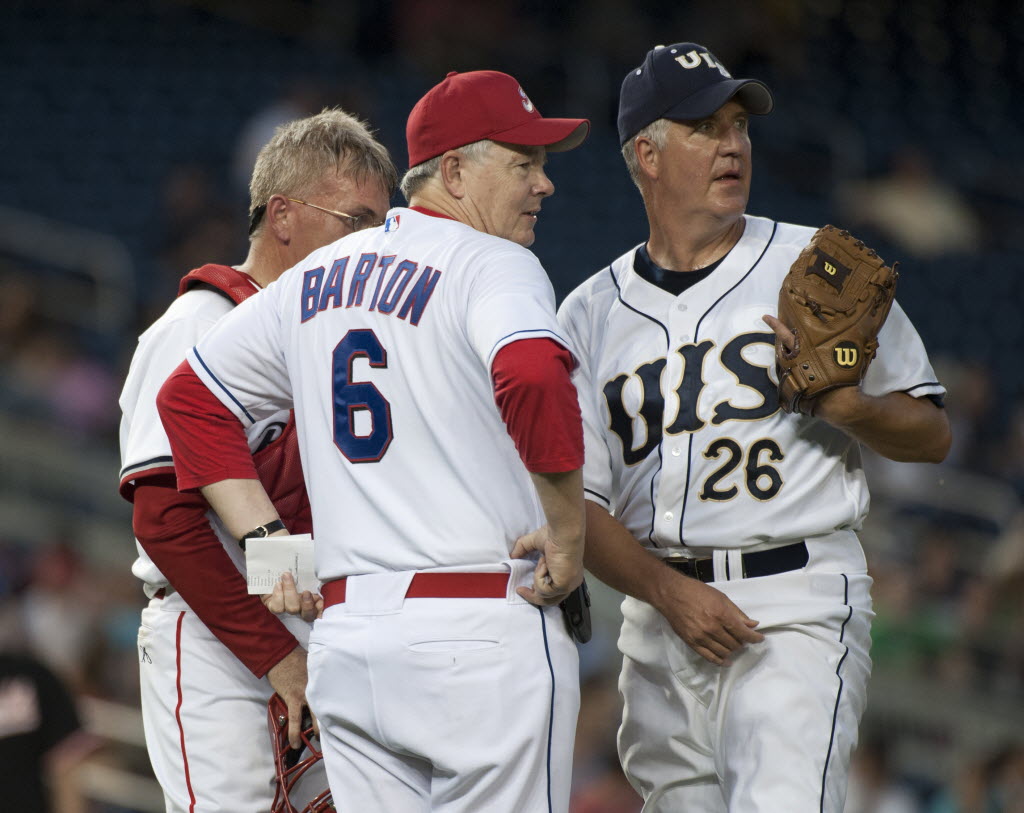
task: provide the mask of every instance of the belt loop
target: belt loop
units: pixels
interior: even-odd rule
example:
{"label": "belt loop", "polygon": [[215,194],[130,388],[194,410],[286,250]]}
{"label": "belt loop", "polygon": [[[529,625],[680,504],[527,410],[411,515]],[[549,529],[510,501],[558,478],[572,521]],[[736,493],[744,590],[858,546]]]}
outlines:
{"label": "belt loop", "polygon": [[730,577],[730,563],[727,556],[728,551],[721,549],[715,549],[712,554],[712,561],[715,581],[727,581]]}
{"label": "belt loop", "polygon": [[506,601],[511,604],[527,603],[516,591],[516,587],[532,587],[536,562],[531,559],[511,559],[504,562],[510,569],[510,573]]}
{"label": "belt loop", "polygon": [[345,601],[346,615],[382,615],[400,612],[403,607],[408,589],[414,575],[412,571],[375,573],[350,576],[346,579]]}
{"label": "belt loop", "polygon": [[739,580],[746,577],[742,551],[738,549],[730,549],[726,551],[727,556],[726,561],[729,580]]}

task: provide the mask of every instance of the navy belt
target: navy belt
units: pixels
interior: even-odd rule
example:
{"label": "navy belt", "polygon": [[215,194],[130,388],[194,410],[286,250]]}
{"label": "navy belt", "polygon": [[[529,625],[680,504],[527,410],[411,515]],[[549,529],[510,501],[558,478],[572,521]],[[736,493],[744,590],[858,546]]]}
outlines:
{"label": "navy belt", "polygon": [[[809,556],[805,541],[772,549],[742,554],[742,578],[756,578],[796,570],[804,567],[808,562]],[[692,559],[677,557],[662,560],[669,566],[690,577],[706,583],[715,581],[713,558]]]}

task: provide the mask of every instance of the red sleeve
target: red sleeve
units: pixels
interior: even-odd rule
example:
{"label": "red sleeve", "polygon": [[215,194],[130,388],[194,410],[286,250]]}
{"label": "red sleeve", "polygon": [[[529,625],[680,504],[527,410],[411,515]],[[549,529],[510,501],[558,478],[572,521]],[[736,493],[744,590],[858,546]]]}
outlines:
{"label": "red sleeve", "polygon": [[213,531],[206,516],[209,506],[199,494],[180,494],[175,487],[173,476],[161,475],[141,480],[136,484],[133,517],[134,532],[142,547],[164,575],[208,628],[248,668],[259,678],[299,644],[281,621],[265,607],[258,596],[248,594],[246,583]]}
{"label": "red sleeve", "polygon": [[241,423],[210,391],[194,372],[186,360],[164,382],[157,396],[158,410],[171,446],[179,491],[194,491],[203,486],[229,479],[258,479]]}
{"label": "red sleeve", "polygon": [[491,371],[496,401],[508,431],[528,471],[539,473],[567,472],[582,467],[584,458],[582,424],[576,390],[570,377],[574,364],[571,353],[552,339],[532,338],[514,342],[505,346],[496,354]]}

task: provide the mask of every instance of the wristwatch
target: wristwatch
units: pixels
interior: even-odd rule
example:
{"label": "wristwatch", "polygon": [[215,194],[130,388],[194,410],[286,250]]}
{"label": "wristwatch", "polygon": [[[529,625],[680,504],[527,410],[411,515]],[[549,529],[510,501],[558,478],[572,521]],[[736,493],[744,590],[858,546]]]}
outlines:
{"label": "wristwatch", "polygon": [[264,538],[277,531],[286,530],[286,526],[282,520],[279,518],[257,527],[243,535],[238,541],[241,548],[245,550],[246,544],[246,540],[250,538]]}

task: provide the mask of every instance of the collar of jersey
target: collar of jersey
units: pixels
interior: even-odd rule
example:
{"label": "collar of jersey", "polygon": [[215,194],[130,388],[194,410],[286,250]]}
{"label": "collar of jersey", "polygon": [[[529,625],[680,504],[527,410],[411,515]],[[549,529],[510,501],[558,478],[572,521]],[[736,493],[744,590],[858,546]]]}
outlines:
{"label": "collar of jersey", "polygon": [[418,205],[414,205],[409,207],[411,210],[432,217],[455,220],[455,218]]}

